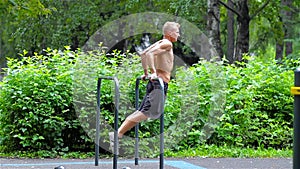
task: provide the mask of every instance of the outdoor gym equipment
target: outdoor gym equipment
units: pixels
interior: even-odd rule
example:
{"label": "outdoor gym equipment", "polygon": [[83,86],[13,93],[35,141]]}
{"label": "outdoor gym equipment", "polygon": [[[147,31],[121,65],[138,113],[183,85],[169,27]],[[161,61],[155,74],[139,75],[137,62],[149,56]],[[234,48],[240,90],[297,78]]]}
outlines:
{"label": "outdoor gym equipment", "polygon": [[[113,152],[118,152],[118,135],[117,130],[118,132],[118,122],[119,98],[119,93],[120,95],[119,88],[119,82],[117,78],[115,77],[105,76],[107,77],[102,77],[98,78],[97,87],[97,106],[96,123],[96,127],[95,146],[95,166],[98,166],[99,156],[99,150],[100,130],[100,113],[101,109],[100,105],[101,91],[101,83],[102,79],[113,80],[115,84],[115,104],[114,123],[114,148]],[[117,153],[114,153],[113,160],[113,169],[117,169],[117,160],[118,156]]]}
{"label": "outdoor gym equipment", "polygon": [[291,88],[291,92],[294,96],[294,125],[293,123],[294,131],[293,150],[293,169],[299,169],[300,167],[300,160],[299,162],[300,154],[300,114],[300,68],[297,68],[294,73],[294,78],[295,76],[294,85],[296,86]]}
{"label": "outdoor gym equipment", "polygon": [[[118,151],[119,146],[118,137],[118,121],[119,113],[118,115],[119,107],[119,99],[120,95],[119,86],[119,82],[117,78],[116,77],[112,77],[106,76],[107,77],[102,77],[98,78],[97,89],[97,105],[96,126],[95,147],[95,166],[99,165],[99,151],[100,129],[100,115],[101,107],[100,109],[101,89],[101,83],[102,79],[111,80],[115,81],[115,103],[114,124],[114,148],[113,152],[119,152]],[[164,168],[164,111],[162,111],[162,113],[160,117],[160,153],[159,168],[162,169]],[[139,124],[138,123],[135,127],[135,165],[138,165],[139,155],[139,137],[138,132],[139,128]],[[135,93],[135,105],[136,111],[139,107],[139,86],[141,78],[142,77],[138,77],[136,80]],[[113,160],[113,169],[117,169],[117,164],[118,154],[114,153]],[[162,96],[164,96],[164,86],[163,82],[161,78],[157,78],[159,79],[154,79],[159,81],[161,86]],[[162,101],[164,104],[164,97],[162,97]],[[149,78],[146,79],[149,80]]]}

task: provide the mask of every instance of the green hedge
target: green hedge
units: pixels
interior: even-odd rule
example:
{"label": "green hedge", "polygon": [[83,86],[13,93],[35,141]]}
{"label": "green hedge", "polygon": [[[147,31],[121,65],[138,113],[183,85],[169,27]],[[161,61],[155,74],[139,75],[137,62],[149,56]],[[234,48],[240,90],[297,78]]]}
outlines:
{"label": "green hedge", "polygon": [[290,89],[293,84],[294,75],[293,74],[293,67],[288,64],[278,64],[274,61],[262,62],[255,60],[249,60],[249,63],[242,67],[236,67],[228,66],[224,67],[224,72],[226,72],[228,88],[227,93],[225,112],[220,120],[220,124],[213,136],[209,141],[216,143],[216,144],[235,145],[243,147],[260,147],[287,148],[291,148],[292,144],[293,120],[293,98],[290,93]]}
{"label": "green hedge", "polygon": [[63,52],[48,49],[46,55],[35,55],[31,57],[25,57],[26,51],[24,52],[22,60],[9,59],[6,71],[7,75],[4,79],[1,86],[0,111],[0,129],[1,144],[5,146],[8,151],[19,150],[34,150],[68,151],[70,146],[74,148],[83,142],[80,136],[85,134],[80,129],[80,125],[76,117],[72,104],[72,94],[70,88],[72,87],[71,68],[72,57],[73,53],[67,50]]}
{"label": "green hedge", "polygon": [[[121,95],[120,102],[120,121],[124,120],[134,109],[134,92],[135,78],[141,74],[142,70],[138,56],[131,54],[122,54],[116,51],[108,57],[103,50],[86,53],[80,51],[72,52],[67,46],[65,51],[46,49],[44,55],[35,55],[27,58],[25,50],[21,60],[12,59],[8,61],[7,74],[1,83],[0,102],[0,146],[6,151],[24,150],[29,151],[44,150],[58,152],[78,150],[93,151],[93,140],[95,133],[96,92],[98,76],[116,75],[119,79]],[[248,63],[242,63],[237,66],[201,61],[190,68],[182,67],[177,69],[169,85],[169,89],[165,111],[166,148],[177,150],[184,149],[202,144],[211,144],[246,147],[259,147],[292,148],[292,136],[293,98],[290,93],[290,88],[293,84],[293,70],[299,61],[290,59],[283,61],[279,65],[274,61],[267,62],[253,59],[249,59]],[[145,157],[158,153],[159,119],[141,124],[140,130],[141,144]],[[103,118],[101,125],[113,126],[113,83],[103,80],[101,114]],[[108,127],[101,134],[102,141],[107,144]],[[128,147],[133,146],[132,140],[126,140],[121,143]],[[140,94],[144,92],[143,87],[145,83],[141,82]],[[132,136],[134,131],[130,131],[127,135]],[[128,153],[133,153],[131,148]]]}

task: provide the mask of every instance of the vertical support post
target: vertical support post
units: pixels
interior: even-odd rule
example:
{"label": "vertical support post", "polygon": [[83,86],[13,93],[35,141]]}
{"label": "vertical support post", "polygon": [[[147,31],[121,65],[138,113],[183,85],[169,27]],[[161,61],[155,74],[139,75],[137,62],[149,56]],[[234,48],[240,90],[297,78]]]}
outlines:
{"label": "vertical support post", "polygon": [[[165,99],[164,90],[164,84],[161,78],[156,79],[159,81],[162,89],[162,100],[163,106],[161,112],[162,110],[162,113],[160,119],[160,155],[159,168],[162,169],[164,168],[164,103]],[[138,135],[138,129],[139,125],[138,123],[135,127],[135,165],[138,165],[138,144],[139,140]],[[138,109],[139,91],[139,83],[141,79],[142,78],[138,78],[136,79],[135,96],[135,104],[136,110]]]}
{"label": "vertical support post", "polygon": [[300,160],[299,162],[300,156],[300,117],[300,68],[297,68],[294,73],[295,79],[294,83],[295,87],[295,88],[294,92],[292,89],[292,94],[294,94],[294,125],[293,123],[294,131],[293,150],[293,169],[299,169],[300,167]]}
{"label": "vertical support post", "polygon": [[159,80],[162,90],[162,101],[163,105],[162,112],[160,119],[160,159],[159,168],[162,169],[164,168],[164,103],[165,99],[164,90],[164,84],[161,78],[157,79]]}
{"label": "vertical support post", "polygon": [[[138,165],[139,153],[139,136],[138,132],[139,128],[139,124],[140,123],[136,124],[135,129],[135,165]],[[137,78],[136,80],[135,93],[135,109],[138,110],[139,98],[139,85],[141,78]]]}
{"label": "vertical support post", "polygon": [[113,79],[115,83],[115,106],[114,129],[114,152],[113,165],[113,169],[117,169],[117,162],[119,150],[117,149],[119,149],[118,128],[119,109],[119,82],[117,78],[115,76]]}
{"label": "vertical support post", "polygon": [[95,166],[98,166],[99,157],[99,153],[100,129],[100,114],[101,108],[100,110],[101,88],[101,80],[104,79],[113,80],[115,83],[115,104],[114,123],[114,148],[113,153],[114,151],[113,162],[113,169],[117,169],[118,150],[119,146],[118,137],[118,121],[119,113],[118,115],[119,109],[119,86],[119,82],[117,78],[115,77],[100,77],[99,79],[98,77],[97,90],[97,106],[96,123],[95,150]]}
{"label": "vertical support post", "polygon": [[164,112],[162,112],[160,119],[160,167],[158,168],[163,169],[164,167]]}
{"label": "vertical support post", "polygon": [[96,129],[95,146],[95,166],[98,166],[99,156],[99,148],[100,132],[100,104],[101,88],[101,78],[98,78],[97,87],[97,106],[96,123]]}

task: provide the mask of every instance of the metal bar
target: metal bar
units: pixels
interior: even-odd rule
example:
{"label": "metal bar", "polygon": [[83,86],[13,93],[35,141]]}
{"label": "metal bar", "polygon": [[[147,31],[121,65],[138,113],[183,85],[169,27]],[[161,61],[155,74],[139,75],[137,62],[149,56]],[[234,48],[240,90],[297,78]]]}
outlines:
{"label": "metal bar", "polygon": [[[98,78],[97,91],[97,106],[96,129],[95,150],[95,166],[98,166],[99,157],[99,153],[100,127],[100,113],[101,109],[100,109],[101,87],[101,80],[103,79],[114,80],[115,84],[115,112],[114,117],[115,115],[114,124],[114,143],[115,143],[114,147],[113,168],[113,169],[117,169],[118,149],[119,148],[118,133],[119,100],[120,95],[119,94],[119,82],[117,78],[115,77],[100,77],[102,78]],[[162,114],[160,118],[160,169],[164,169],[164,107],[162,110]],[[139,125],[136,125],[135,132],[136,141],[135,146],[135,165],[138,165],[138,129]],[[142,78],[137,78],[136,83],[136,98],[135,103],[136,109],[138,109],[139,87],[139,83],[141,79]],[[162,79],[158,78],[160,79],[158,79],[161,85],[162,89],[162,101],[164,104],[164,85]]]}
{"label": "metal bar", "polygon": [[117,78],[115,76],[113,79],[115,83],[115,112],[114,119],[115,117],[114,122],[114,152],[113,165],[113,169],[117,169],[117,162],[119,150],[117,149],[119,149],[118,132],[118,126],[119,110],[119,96],[120,98],[119,91],[119,82]]}
{"label": "metal bar", "polygon": [[120,98],[119,92],[120,94],[119,87],[119,82],[117,78],[116,77],[104,76],[99,78],[98,77],[97,90],[97,108],[96,123],[96,127],[95,146],[95,166],[98,166],[99,162],[99,152],[100,128],[100,115],[101,107],[100,109],[101,95],[101,83],[102,79],[113,80],[114,80],[115,84],[115,104],[114,123],[114,150],[113,165],[113,169],[117,169],[118,150],[119,146],[118,137],[118,119],[119,113],[118,115],[119,109],[119,96]]}
{"label": "metal bar", "polygon": [[163,105],[162,112],[160,119],[160,161],[159,168],[162,169],[164,168],[164,103],[165,99],[164,88],[164,84],[161,78],[157,79],[159,80],[162,90],[162,101]]}
{"label": "metal bar", "polygon": [[104,76],[100,77],[101,79],[114,80],[115,77],[109,76]]}
{"label": "metal bar", "polygon": [[96,122],[96,129],[95,146],[95,166],[98,166],[99,156],[99,147],[100,133],[99,135],[100,129],[100,107],[101,85],[101,78],[98,78],[97,87],[97,105]]}
{"label": "metal bar", "polygon": [[[300,159],[299,161],[300,155],[300,117],[300,95],[296,94],[295,96],[294,94],[294,125],[293,123],[294,131],[293,150],[293,169],[299,169],[300,167]],[[300,68],[297,68],[294,73],[295,79],[294,83],[295,87],[300,87]]]}
{"label": "metal bar", "polygon": [[[162,90],[162,101],[163,105],[162,112],[160,119],[160,155],[159,168],[162,169],[164,168],[164,103],[165,99],[164,90],[164,84],[162,79],[161,78],[157,78],[159,79],[155,79],[159,81],[162,89],[161,92]],[[137,78],[140,79],[142,78]],[[148,79],[150,78],[145,78]]]}
{"label": "metal bar", "polygon": [[[139,128],[139,124],[140,123],[136,124],[135,129],[135,165],[138,165],[139,153],[139,136],[138,132]],[[140,77],[136,79],[135,94],[135,109],[138,110],[139,98],[139,84],[141,79]]]}

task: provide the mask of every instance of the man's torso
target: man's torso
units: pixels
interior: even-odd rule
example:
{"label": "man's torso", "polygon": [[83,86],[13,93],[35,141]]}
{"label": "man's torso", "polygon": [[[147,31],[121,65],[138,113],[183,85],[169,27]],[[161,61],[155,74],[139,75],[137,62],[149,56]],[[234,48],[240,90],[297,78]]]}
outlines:
{"label": "man's torso", "polygon": [[166,52],[159,55],[155,56],[155,64],[157,76],[161,77],[164,81],[168,83],[170,80],[171,72],[173,68],[173,64],[174,60],[173,50],[171,48],[168,52],[167,50]]}

